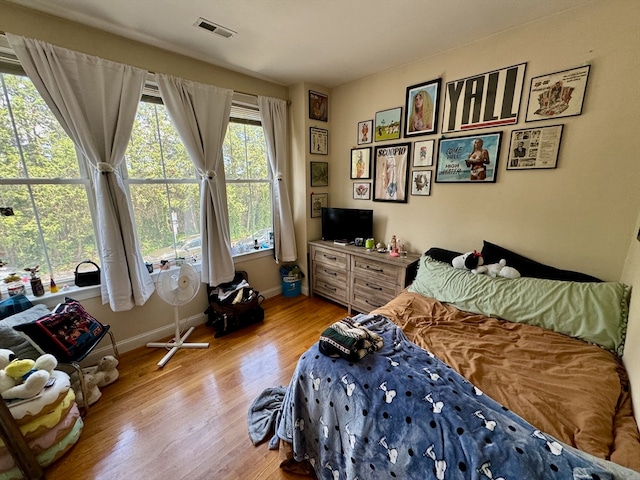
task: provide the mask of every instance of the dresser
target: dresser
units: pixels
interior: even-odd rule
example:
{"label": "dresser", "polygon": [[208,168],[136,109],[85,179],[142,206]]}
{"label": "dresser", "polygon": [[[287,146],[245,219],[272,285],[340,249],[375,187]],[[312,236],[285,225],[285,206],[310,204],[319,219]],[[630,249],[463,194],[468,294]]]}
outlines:
{"label": "dresser", "polygon": [[319,295],[346,306],[349,312],[353,311],[367,313],[385,304],[396,296],[413,280],[421,255],[408,253],[406,257],[391,257],[388,253],[368,252],[362,247],[336,245],[331,241],[318,240],[309,242],[311,280],[310,278],[311,295]]}

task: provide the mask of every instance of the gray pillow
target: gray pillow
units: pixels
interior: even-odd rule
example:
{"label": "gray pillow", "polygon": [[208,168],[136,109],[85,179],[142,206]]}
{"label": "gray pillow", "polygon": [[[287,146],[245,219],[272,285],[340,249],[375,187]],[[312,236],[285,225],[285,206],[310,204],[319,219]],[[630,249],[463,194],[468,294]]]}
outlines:
{"label": "gray pillow", "polygon": [[10,316],[0,321],[0,348],[9,349],[19,358],[36,359],[42,354],[33,347],[31,342],[12,328],[16,325],[33,322],[50,313],[50,310],[44,305],[38,304],[22,312]]}

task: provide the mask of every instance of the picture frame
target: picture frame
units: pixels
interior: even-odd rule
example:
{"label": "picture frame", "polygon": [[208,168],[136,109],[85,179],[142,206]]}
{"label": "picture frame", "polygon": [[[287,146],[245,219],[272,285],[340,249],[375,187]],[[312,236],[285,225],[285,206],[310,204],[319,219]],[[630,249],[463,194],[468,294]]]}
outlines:
{"label": "picture frame", "polygon": [[315,162],[311,161],[310,164],[310,186],[315,187],[328,186],[328,162]]}
{"label": "picture frame", "polygon": [[371,182],[354,182],[353,187],[353,199],[358,200],[371,200]]}
{"label": "picture frame", "polygon": [[433,166],[433,154],[435,142],[434,140],[423,140],[414,142],[413,151],[413,156],[412,167],[429,167]]}
{"label": "picture frame", "polygon": [[351,149],[351,160],[350,179],[371,179],[371,147],[362,147]]}
{"label": "picture frame", "polygon": [[376,146],[373,159],[374,171],[373,201],[384,202],[389,202],[406,203],[408,199],[407,191],[409,172],[408,166],[410,160],[411,142],[395,144],[380,146]]}
{"label": "picture frame", "polygon": [[472,129],[491,128],[517,124],[524,82],[526,63],[516,65],[460,79],[445,83],[445,99],[442,124],[442,133],[467,131]]}
{"label": "picture frame", "polygon": [[432,170],[413,170],[411,176],[411,196],[429,196],[431,192],[432,178]]}
{"label": "picture frame", "polygon": [[315,91],[309,89],[309,118],[313,120],[317,120],[325,122],[329,121],[328,120],[328,95]]}
{"label": "picture frame", "polygon": [[546,126],[535,128],[529,128],[511,131],[511,136],[507,166],[507,170],[546,169],[550,169],[557,168],[557,162],[564,125],[560,124],[558,125]]}
{"label": "picture frame", "polygon": [[310,127],[310,154],[327,155],[328,153],[328,130],[315,127]]}
{"label": "picture frame", "polygon": [[322,217],[322,207],[328,207],[328,193],[311,193],[311,200],[310,205],[311,211],[310,213],[312,218]]}
{"label": "picture frame", "polygon": [[531,78],[531,81],[526,116],[526,122],[581,115],[585,96],[590,68],[590,64],[580,67]]}
{"label": "picture frame", "polygon": [[502,131],[490,133],[448,138],[443,138],[439,141],[435,183],[495,183],[497,177]]}
{"label": "picture frame", "polygon": [[358,122],[357,133],[357,144],[359,145],[368,144],[372,143],[373,139],[373,119]]}
{"label": "picture frame", "polygon": [[436,133],[438,125],[438,111],[440,100],[439,96],[440,94],[441,78],[407,87],[406,91],[405,112],[405,137]]}
{"label": "picture frame", "polygon": [[398,107],[381,111],[375,113],[374,139],[376,142],[381,141],[392,140],[399,139],[402,131],[401,127],[402,113],[402,107]]}

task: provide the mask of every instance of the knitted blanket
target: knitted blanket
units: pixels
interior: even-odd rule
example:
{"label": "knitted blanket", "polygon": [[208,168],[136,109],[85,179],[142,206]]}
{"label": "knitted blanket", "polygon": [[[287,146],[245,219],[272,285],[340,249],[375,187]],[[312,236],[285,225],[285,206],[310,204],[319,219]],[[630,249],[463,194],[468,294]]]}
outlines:
{"label": "knitted blanket", "polygon": [[341,357],[351,361],[356,361],[362,359],[368,354],[376,351],[383,347],[383,341],[381,336],[371,331],[349,317],[347,317],[333,324],[322,332],[319,343],[319,350],[324,354],[331,357]]}

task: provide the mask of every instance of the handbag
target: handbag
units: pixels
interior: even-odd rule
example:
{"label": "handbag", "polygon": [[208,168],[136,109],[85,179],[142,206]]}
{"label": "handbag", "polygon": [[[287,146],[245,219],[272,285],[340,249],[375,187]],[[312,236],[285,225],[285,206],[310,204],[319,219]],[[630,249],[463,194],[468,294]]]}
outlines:
{"label": "handbag", "polygon": [[[99,285],[101,283],[100,272],[100,267],[95,263],[89,260],[78,263],[74,275],[75,281],[75,285],[79,287],[83,287],[95,285]],[[90,264],[95,266],[97,270],[85,271],[80,272],[79,269],[83,264]]]}

